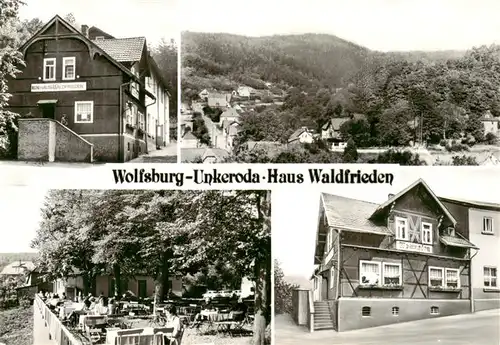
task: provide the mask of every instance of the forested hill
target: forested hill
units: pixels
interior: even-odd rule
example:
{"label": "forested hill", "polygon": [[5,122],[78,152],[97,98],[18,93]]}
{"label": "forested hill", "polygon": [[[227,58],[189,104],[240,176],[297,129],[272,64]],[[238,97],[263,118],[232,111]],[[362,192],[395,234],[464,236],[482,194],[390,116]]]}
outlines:
{"label": "forested hill", "polygon": [[223,34],[184,32],[182,36],[182,48],[183,66],[193,68],[196,76],[217,75],[225,76],[232,80],[257,88],[264,88],[262,80],[274,83],[284,83],[291,86],[300,86],[305,87],[315,85],[320,86],[341,87],[347,75],[358,70],[366,60],[373,53],[367,49],[332,35],[316,34],[291,35],[260,37],[249,37],[227,34]]}
{"label": "forested hill", "polygon": [[[302,88],[323,86],[329,88],[344,87],[351,76],[359,71],[368,61],[390,57],[410,61],[432,60],[436,61],[461,57],[466,53],[462,51],[410,52],[398,52],[384,53],[373,51],[333,35],[321,34],[282,35],[262,37],[250,37],[221,33],[206,33],[184,32],[182,36],[182,52],[184,72],[183,87],[203,88],[208,87],[231,90],[235,84],[244,84],[259,89],[266,88],[263,81],[285,86],[294,86]],[[211,78],[212,84],[206,80],[208,76],[219,78]]]}

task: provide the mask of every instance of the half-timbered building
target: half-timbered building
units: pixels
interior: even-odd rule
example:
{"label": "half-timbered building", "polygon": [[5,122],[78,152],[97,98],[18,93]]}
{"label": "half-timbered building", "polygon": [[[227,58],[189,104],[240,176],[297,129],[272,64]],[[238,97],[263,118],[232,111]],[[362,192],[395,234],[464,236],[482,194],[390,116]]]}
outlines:
{"label": "half-timbered building", "polygon": [[471,253],[478,249],[456,230],[457,220],[423,180],[418,180],[398,194],[389,196],[386,202],[378,204],[327,194],[321,196],[314,262],[317,267],[312,278],[314,287],[308,309],[311,329],[332,329],[343,331],[427,318],[467,313],[471,311],[471,295],[470,272]]}
{"label": "half-timbered building", "polygon": [[24,160],[125,162],[169,143],[168,92],[160,71],[150,54],[144,37],[118,39],[96,28],[83,25],[78,30],[59,16],[55,16],[20,48],[26,64],[16,78],[9,81],[9,92],[13,95],[8,104],[11,111],[20,114],[18,138],[18,159]]}

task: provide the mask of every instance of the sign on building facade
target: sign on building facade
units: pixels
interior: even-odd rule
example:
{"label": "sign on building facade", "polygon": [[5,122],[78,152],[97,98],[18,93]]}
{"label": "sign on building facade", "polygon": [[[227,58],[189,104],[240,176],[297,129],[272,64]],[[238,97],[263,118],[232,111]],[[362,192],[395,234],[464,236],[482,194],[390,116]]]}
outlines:
{"label": "sign on building facade", "polygon": [[86,82],[76,82],[74,83],[54,83],[32,84],[31,87],[31,92],[53,92],[74,91],[86,91]]}
{"label": "sign on building facade", "polygon": [[396,249],[400,250],[416,252],[423,253],[432,254],[432,246],[430,245],[424,245],[419,243],[415,243],[403,241],[396,241],[395,245]]}

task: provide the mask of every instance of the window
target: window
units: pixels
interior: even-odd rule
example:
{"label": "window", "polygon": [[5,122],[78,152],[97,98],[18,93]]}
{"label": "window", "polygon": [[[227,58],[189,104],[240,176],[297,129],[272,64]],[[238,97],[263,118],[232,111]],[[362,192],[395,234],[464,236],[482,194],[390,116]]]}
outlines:
{"label": "window", "polygon": [[396,307],[392,307],[392,315],[394,316],[398,316],[399,314],[399,307],[395,306]]}
{"label": "window", "polygon": [[409,234],[407,224],[407,219],[398,217],[395,218],[396,226],[396,239],[400,240],[404,240],[408,241],[409,239]]}
{"label": "window", "polygon": [[360,261],[360,284],[365,285],[378,285],[380,281],[380,277],[381,263],[379,262],[364,261]]}
{"label": "window", "polygon": [[430,310],[431,315],[435,315],[439,314],[439,307],[435,306],[431,306],[431,312]]}
{"label": "window", "polygon": [[64,57],[63,60],[63,80],[74,80],[75,78],[75,72],[76,58],[74,57]]}
{"label": "window", "polygon": [[429,286],[434,287],[440,287],[444,286],[444,270],[443,268],[429,267]]}
{"label": "window", "polygon": [[491,217],[483,217],[483,231],[481,232],[491,234],[494,232],[493,227],[493,218]]}
{"label": "window", "polygon": [[43,71],[44,69],[43,76],[43,80],[46,81],[55,81],[56,79],[56,58],[45,58],[43,64]]}
{"label": "window", "polygon": [[484,270],[484,285],[485,287],[489,287],[496,288],[497,286],[497,268],[495,267],[486,267],[485,265]]}
{"label": "window", "polygon": [[144,114],[142,112],[138,112],[139,124],[139,128],[143,130],[145,129],[145,121]]}
{"label": "window", "polygon": [[78,101],[80,102],[75,102],[75,123],[92,123],[93,121],[93,101]]}
{"label": "window", "polygon": [[460,273],[458,269],[452,269],[446,268],[446,287],[449,288],[454,288],[458,289],[460,286],[460,281],[459,277]]}
{"label": "window", "polygon": [[103,40],[106,38],[103,36],[96,36],[95,39],[98,40]]}
{"label": "window", "polygon": [[432,228],[432,224],[424,222],[422,222],[422,243],[425,244],[431,244],[433,243]]}
{"label": "window", "polygon": [[371,316],[371,307],[365,306],[363,307],[362,308],[362,315],[363,317],[367,317]]}
{"label": "window", "polygon": [[401,272],[401,265],[399,264],[385,263],[383,265],[383,285],[398,285],[396,286],[402,285]]}
{"label": "window", "polygon": [[331,267],[330,270],[330,274],[329,285],[330,289],[334,288],[334,273],[335,275],[334,267]]}

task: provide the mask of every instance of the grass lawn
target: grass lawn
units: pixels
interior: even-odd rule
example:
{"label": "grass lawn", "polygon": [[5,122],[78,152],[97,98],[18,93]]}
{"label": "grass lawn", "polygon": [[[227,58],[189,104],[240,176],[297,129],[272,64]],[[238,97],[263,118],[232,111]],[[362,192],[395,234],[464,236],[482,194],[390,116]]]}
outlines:
{"label": "grass lawn", "polygon": [[33,308],[31,307],[25,308],[20,307],[6,310],[0,310],[0,341],[8,345],[33,345]]}

